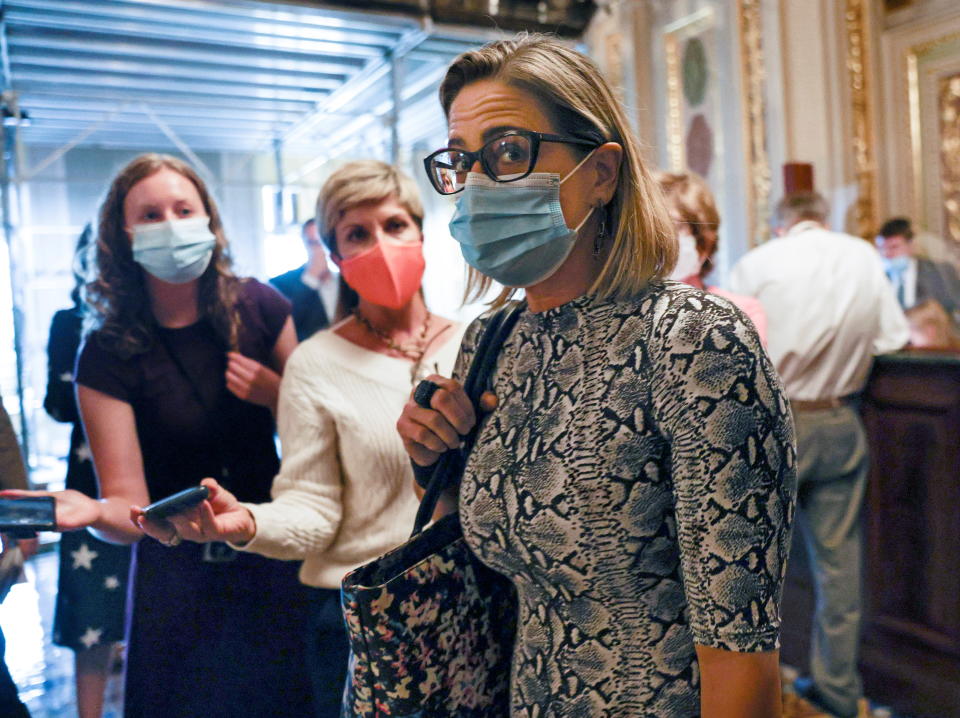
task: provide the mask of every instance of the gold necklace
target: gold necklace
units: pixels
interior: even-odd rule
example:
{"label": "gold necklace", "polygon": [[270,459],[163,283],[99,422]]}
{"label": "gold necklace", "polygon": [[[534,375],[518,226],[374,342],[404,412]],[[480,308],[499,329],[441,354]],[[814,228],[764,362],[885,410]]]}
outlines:
{"label": "gold necklace", "polygon": [[361,312],[358,306],[353,313],[356,320],[368,331],[376,337],[388,348],[401,354],[413,362],[411,373],[412,380],[416,381],[419,373],[424,354],[428,346],[427,339],[432,317],[431,313],[427,311],[419,336],[412,345],[402,345],[395,341],[389,333],[376,326],[366,317]]}

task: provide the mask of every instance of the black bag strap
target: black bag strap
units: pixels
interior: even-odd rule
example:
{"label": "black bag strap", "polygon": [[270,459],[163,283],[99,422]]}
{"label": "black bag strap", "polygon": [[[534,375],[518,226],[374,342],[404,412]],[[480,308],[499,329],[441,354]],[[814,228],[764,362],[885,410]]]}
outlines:
{"label": "black bag strap", "polygon": [[522,311],[523,302],[515,302],[492,314],[480,338],[463,387],[476,412],[477,422],[471,430],[463,439],[463,446],[458,450],[449,450],[440,456],[435,465],[418,510],[412,535],[417,535],[432,518],[441,494],[459,480],[467,457],[472,448],[481,423],[479,401],[488,384],[501,348],[511,332]]}

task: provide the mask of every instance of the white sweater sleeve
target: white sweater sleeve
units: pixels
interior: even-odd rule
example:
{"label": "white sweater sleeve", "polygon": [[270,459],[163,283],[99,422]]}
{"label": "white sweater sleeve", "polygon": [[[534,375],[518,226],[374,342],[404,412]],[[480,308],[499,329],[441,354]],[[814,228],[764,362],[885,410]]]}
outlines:
{"label": "white sweater sleeve", "polygon": [[271,491],[272,501],[264,504],[245,504],[256,520],[256,535],[250,542],[237,548],[273,558],[295,560],[322,554],[334,540],[343,516],[341,474],[338,456],[336,427],[330,414],[314,394],[318,385],[316,362],[310,361],[310,352],[295,352],[286,365],[278,402],[278,429],[283,448],[283,457],[280,472],[274,479]]}

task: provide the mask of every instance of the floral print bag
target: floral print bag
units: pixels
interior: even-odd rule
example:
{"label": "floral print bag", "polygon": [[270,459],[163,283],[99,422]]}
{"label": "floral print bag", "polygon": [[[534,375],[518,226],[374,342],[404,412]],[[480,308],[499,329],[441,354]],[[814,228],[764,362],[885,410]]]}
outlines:
{"label": "floral print bag", "polygon": [[[399,547],[348,574],[342,582],[342,601],[351,647],[350,668],[342,716],[414,718],[449,716],[464,718],[501,718],[509,714],[510,665],[516,624],[516,595],[509,580],[480,563],[464,542],[458,514],[449,514],[424,530],[443,490],[458,483],[465,459],[478,428],[474,428],[460,452],[447,452],[438,461],[420,506],[412,538]],[[497,354],[521,313],[516,303],[492,316],[480,340],[464,386],[475,406],[496,362]]]}

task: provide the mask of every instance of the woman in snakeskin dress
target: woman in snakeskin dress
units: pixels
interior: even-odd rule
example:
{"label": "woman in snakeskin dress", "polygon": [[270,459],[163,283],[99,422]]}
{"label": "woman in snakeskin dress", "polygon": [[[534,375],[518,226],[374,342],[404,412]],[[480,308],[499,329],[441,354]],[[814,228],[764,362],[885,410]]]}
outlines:
{"label": "woman in snakeskin dress", "polygon": [[[512,668],[511,695],[513,716],[711,716],[764,717],[780,715],[778,657],[781,591],[795,497],[795,456],[791,418],[782,388],[751,323],[727,300],[667,279],[678,252],[670,218],[643,162],[621,106],[589,59],[547,37],[524,35],[460,55],[449,69],[439,91],[449,127],[448,146],[424,160],[434,188],[458,200],[450,230],[474,271],[474,288],[484,292],[493,279],[506,287],[495,304],[503,304],[519,286],[525,289],[524,310],[499,355],[483,422],[457,496],[465,537],[480,559],[512,580],[519,595],[519,619]],[[429,466],[475,423],[475,415],[460,386],[485,318],[468,329],[453,378],[429,377],[438,386],[427,409],[409,401],[397,425],[409,453],[418,466]]]}

